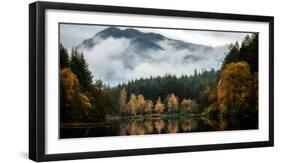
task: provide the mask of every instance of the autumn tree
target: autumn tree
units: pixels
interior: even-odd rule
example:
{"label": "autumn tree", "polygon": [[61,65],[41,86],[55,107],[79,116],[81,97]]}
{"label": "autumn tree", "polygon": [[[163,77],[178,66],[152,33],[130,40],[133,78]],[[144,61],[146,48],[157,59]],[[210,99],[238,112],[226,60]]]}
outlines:
{"label": "autumn tree", "polygon": [[119,106],[121,113],[126,114],[128,111],[126,105],[127,96],[127,92],[125,87],[123,87],[120,92],[119,101]]}
{"label": "autumn tree", "polygon": [[[70,55],[68,53],[61,43],[60,46],[60,66],[61,70],[60,85],[60,107],[63,112],[68,114],[70,116],[65,116],[64,120],[71,121],[89,122],[98,121],[106,121],[106,115],[114,114],[115,112],[113,103],[108,88],[107,90],[100,80],[96,80],[93,83],[93,76],[90,71],[87,63],[82,52],[75,48],[72,49]],[[70,100],[73,96],[74,102],[70,103],[69,98]],[[81,110],[83,110],[83,114],[87,116],[82,116]],[[76,89],[67,88],[72,87]],[[74,92],[76,94],[70,94]],[[61,115],[66,115],[65,113]]]}
{"label": "autumn tree", "polygon": [[161,102],[161,98],[159,96],[157,102],[156,100],[155,108],[155,112],[159,114],[163,113],[165,108],[165,105]]}
{"label": "autumn tree", "polygon": [[234,108],[239,109],[245,107],[247,107],[247,102],[251,92],[252,88],[253,80],[253,76],[251,75],[249,63],[242,61],[235,63],[231,63],[225,66],[225,69],[222,70],[220,79],[217,86],[218,106],[221,112],[225,112],[229,110]]}
{"label": "autumn tree", "polygon": [[62,93],[64,93],[64,96],[67,104],[71,104],[75,102],[75,99],[77,99],[77,94],[80,88],[79,87],[79,83],[78,79],[74,73],[72,72],[70,68],[65,68],[61,70],[60,71],[60,85],[62,89]]}
{"label": "autumn tree", "polygon": [[186,111],[187,112],[190,105],[191,105],[192,101],[189,99],[183,99],[181,103],[181,105],[185,112]]}
{"label": "autumn tree", "polygon": [[197,72],[197,75],[183,75],[179,77],[169,74],[162,76],[152,76],[148,78],[144,79],[139,79],[131,80],[126,83],[121,83],[116,86],[110,88],[115,102],[117,105],[119,98],[120,92],[123,87],[126,87],[127,93],[129,95],[132,93],[137,94],[141,94],[146,98],[144,99],[149,99],[156,103],[159,96],[164,104],[163,99],[166,99],[167,95],[168,95],[174,92],[179,99],[183,99],[187,97],[191,99],[198,99],[200,92],[205,89],[209,85],[212,89],[216,86],[219,76],[219,71],[212,69],[211,70],[205,71]]}
{"label": "autumn tree", "polygon": [[132,115],[136,115],[137,113],[137,96],[135,94],[131,94],[130,97],[129,101],[127,105],[128,105],[129,113]]}
{"label": "autumn tree", "polygon": [[145,99],[143,95],[141,94],[137,96],[137,113],[141,114],[144,113],[145,103]]}
{"label": "autumn tree", "polygon": [[168,111],[173,112],[171,111],[176,111],[178,108],[178,100],[174,93],[173,93],[169,95],[168,95],[166,100],[167,102]]}
{"label": "autumn tree", "polygon": [[80,92],[79,91],[79,95],[80,107],[83,109],[87,116],[89,116],[90,113],[92,108],[92,105],[90,101],[89,97],[84,94]]}
{"label": "autumn tree", "polygon": [[89,96],[87,96],[81,92],[79,85],[79,81],[75,74],[72,72],[70,68],[63,68],[60,72],[60,85],[61,89],[60,93],[61,101],[61,115],[62,121],[77,120],[81,121],[79,120],[87,119],[90,111],[93,108],[88,97]]}
{"label": "autumn tree", "polygon": [[154,105],[152,100],[145,100],[144,111],[147,115],[148,114],[152,113],[153,109],[152,111]]}

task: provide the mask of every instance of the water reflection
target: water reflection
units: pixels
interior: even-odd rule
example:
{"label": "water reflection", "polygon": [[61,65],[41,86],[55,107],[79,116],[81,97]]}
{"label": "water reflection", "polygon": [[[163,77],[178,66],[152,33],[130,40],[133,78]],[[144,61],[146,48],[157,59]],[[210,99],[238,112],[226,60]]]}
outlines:
{"label": "water reflection", "polygon": [[83,125],[74,128],[72,127],[65,127],[60,129],[60,138],[70,138],[89,137],[112,136],[137,135],[155,134],[178,133],[194,132],[213,131],[236,130],[254,129],[258,128],[257,124],[257,120],[249,119],[241,119],[233,118],[229,119],[223,118],[192,117],[168,118],[158,118],[151,119],[126,119],[119,121],[111,122],[107,122],[106,125],[101,124]]}
{"label": "water reflection", "polygon": [[162,132],[163,128],[164,130],[165,124],[165,123],[163,119],[158,119],[154,121],[154,126],[157,134],[163,133]]}

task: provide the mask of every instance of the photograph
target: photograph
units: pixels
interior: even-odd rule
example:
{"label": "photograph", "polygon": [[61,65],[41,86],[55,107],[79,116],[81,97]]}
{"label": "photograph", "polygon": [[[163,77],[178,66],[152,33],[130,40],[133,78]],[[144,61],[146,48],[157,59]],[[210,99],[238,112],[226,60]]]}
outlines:
{"label": "photograph", "polygon": [[29,149],[28,158],[36,162],[147,155],[250,148],[274,147],[274,16],[261,14],[223,12],[215,11],[157,8],[158,3],[150,8],[138,7],[76,3],[46,2],[38,1],[29,4],[29,109]]}
{"label": "photograph", "polygon": [[72,138],[161,134],[215,131],[240,130],[258,129],[258,33],[226,31],[213,31],[194,29],[175,29],[167,28],[85,24],[59,23],[59,109],[59,139]]}

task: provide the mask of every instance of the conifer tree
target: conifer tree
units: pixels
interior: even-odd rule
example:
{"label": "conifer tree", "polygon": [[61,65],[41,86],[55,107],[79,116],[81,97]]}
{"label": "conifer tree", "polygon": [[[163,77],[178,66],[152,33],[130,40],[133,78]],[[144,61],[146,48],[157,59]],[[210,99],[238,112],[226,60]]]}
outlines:
{"label": "conifer tree", "polygon": [[93,78],[92,74],[88,68],[88,65],[84,58],[84,57],[83,53],[78,50],[77,48],[72,48],[71,54],[70,65],[71,69],[77,76],[80,82],[80,86],[81,90],[86,91],[90,89],[92,84],[92,78]]}

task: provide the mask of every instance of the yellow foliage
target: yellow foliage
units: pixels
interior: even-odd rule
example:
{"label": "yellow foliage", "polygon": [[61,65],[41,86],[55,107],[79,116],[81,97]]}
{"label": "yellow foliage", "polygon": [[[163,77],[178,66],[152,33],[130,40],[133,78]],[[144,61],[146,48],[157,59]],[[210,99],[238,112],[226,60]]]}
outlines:
{"label": "yellow foliage", "polygon": [[169,111],[172,111],[178,108],[178,100],[174,93],[173,93],[167,96],[167,106]]}
{"label": "yellow foliage", "polygon": [[64,68],[60,70],[60,76],[61,88],[64,93],[64,95],[68,104],[77,104],[84,110],[87,115],[90,108],[91,109],[92,109],[92,105],[89,99],[85,94],[81,93],[79,86],[79,81],[76,75],[72,72],[70,68]]}
{"label": "yellow foliage", "polygon": [[193,102],[189,99],[183,99],[181,103],[181,105],[185,111],[187,111],[189,107],[192,103]]}
{"label": "yellow foliage", "polygon": [[153,101],[149,100],[145,100],[145,104],[144,111],[146,113],[151,113],[152,111],[153,105],[154,107]]}
{"label": "yellow foliage", "polygon": [[83,108],[86,113],[88,113],[88,110],[92,108],[92,104],[91,104],[89,99],[85,94],[79,93],[80,100],[80,104],[82,108]]}
{"label": "yellow foliage", "polygon": [[120,109],[122,113],[127,113],[128,111],[126,105],[127,92],[125,87],[123,88],[122,88],[120,92],[119,103]]}
{"label": "yellow foliage", "polygon": [[127,105],[128,105],[129,112],[133,115],[136,115],[137,111],[137,99],[136,95],[132,94],[131,93],[130,99]]}
{"label": "yellow foliage", "polygon": [[242,61],[240,62],[227,64],[223,70],[222,70],[220,79],[218,83],[217,89],[218,105],[220,110],[224,112],[228,109],[228,107],[235,105],[242,105],[246,103],[249,96],[251,92],[253,78],[250,71],[250,67],[248,63],[246,62]]}
{"label": "yellow foliage", "polygon": [[157,102],[156,100],[155,110],[158,114],[162,114],[160,113],[164,112],[165,106],[161,101],[161,99],[159,96]]}
{"label": "yellow foliage", "polygon": [[139,113],[142,113],[144,111],[145,107],[145,99],[143,95],[141,94],[140,95],[139,94],[137,98],[137,102],[136,106],[137,104],[137,109]]}
{"label": "yellow foliage", "polygon": [[72,103],[74,103],[76,98],[77,98],[77,93],[79,90],[79,82],[77,76],[72,72],[70,68],[62,68],[64,69],[60,70],[60,80],[62,88],[65,93],[65,97],[67,102],[71,104]]}
{"label": "yellow foliage", "polygon": [[182,107],[187,108],[191,105],[192,101],[189,99],[183,99],[181,103]]}

